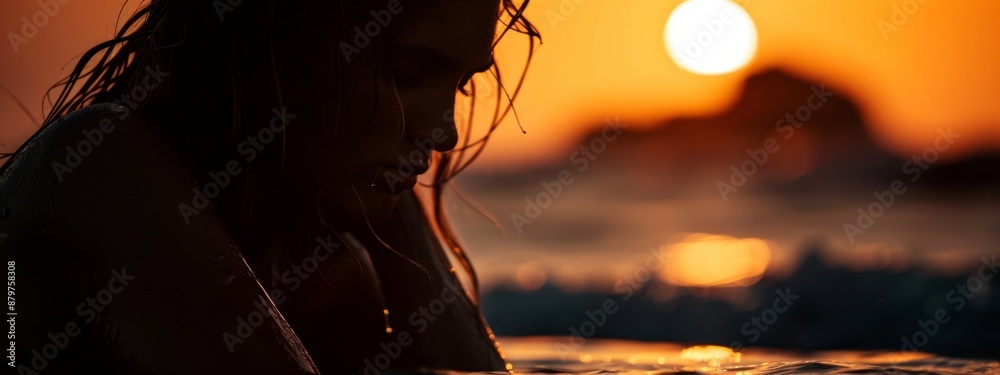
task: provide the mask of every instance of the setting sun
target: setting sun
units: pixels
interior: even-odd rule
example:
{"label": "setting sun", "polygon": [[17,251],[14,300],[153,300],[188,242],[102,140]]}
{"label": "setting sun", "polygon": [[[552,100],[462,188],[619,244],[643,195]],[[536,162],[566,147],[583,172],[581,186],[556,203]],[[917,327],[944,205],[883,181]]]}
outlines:
{"label": "setting sun", "polygon": [[686,70],[703,75],[715,75],[733,72],[747,65],[755,54],[758,40],[756,28],[750,16],[742,7],[728,0],[689,0],[677,6],[668,19],[665,31],[665,41],[671,57],[679,66]]}

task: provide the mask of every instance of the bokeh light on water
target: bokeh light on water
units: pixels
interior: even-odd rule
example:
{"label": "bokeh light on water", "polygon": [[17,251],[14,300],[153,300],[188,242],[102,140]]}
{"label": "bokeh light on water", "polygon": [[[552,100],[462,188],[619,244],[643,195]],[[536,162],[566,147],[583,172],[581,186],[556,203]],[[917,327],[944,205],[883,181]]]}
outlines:
{"label": "bokeh light on water", "polygon": [[665,282],[680,286],[712,287],[725,286],[747,286],[757,282],[767,269],[771,259],[771,252],[767,243],[760,239],[752,238],[740,239],[721,235],[699,234],[688,235],[679,243],[667,245],[665,249],[670,259],[661,270],[660,276]]}

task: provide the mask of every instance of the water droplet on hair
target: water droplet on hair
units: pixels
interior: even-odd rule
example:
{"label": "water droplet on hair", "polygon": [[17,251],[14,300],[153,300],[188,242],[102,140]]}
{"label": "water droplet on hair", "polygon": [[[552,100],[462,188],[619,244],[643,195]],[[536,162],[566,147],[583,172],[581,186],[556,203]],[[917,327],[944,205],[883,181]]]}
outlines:
{"label": "water droplet on hair", "polygon": [[390,335],[393,331],[389,318],[389,310],[387,309],[383,309],[384,322],[385,326],[385,333]]}

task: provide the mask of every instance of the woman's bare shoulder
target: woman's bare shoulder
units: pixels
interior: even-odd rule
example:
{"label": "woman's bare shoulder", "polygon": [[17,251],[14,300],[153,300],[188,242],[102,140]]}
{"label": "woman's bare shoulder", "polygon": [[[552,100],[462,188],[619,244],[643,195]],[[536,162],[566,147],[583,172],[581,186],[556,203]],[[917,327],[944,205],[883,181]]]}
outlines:
{"label": "woman's bare shoulder", "polygon": [[[47,297],[57,292],[73,296],[53,302],[56,310],[74,318],[85,316],[72,304],[96,290],[112,290],[114,308],[89,310],[95,325],[88,330],[98,336],[92,349],[99,358],[110,358],[142,368],[157,368],[166,373],[222,372],[249,373],[263,369],[289,368],[288,373],[316,373],[314,364],[289,325],[277,311],[210,205],[186,217],[181,207],[191,204],[198,185],[170,146],[142,119],[119,108],[104,105],[75,112],[46,128],[25,144],[0,176],[0,203],[6,207],[6,217],[0,215],[0,233],[7,235],[0,244],[0,252],[14,255],[19,269],[41,270],[27,295]],[[253,337],[235,336],[235,317],[266,311]],[[43,344],[51,322],[43,320],[27,337]],[[108,272],[117,272],[139,288],[114,284],[117,291],[109,286]],[[185,361],[165,361],[161,353],[169,353]],[[78,364],[61,356],[59,361],[74,369]],[[49,311],[40,309],[34,316]]]}
{"label": "woman's bare shoulder", "polygon": [[122,226],[140,218],[151,220],[149,215],[158,212],[157,225],[168,224],[171,219],[182,220],[176,206],[189,198],[197,184],[166,141],[155,132],[151,125],[127,107],[113,104],[95,104],[66,115],[39,131],[22,146],[3,169],[0,180],[0,204],[6,205],[7,213],[28,222],[44,217],[51,226],[66,225],[66,229],[99,225],[108,226],[116,223]]}
{"label": "woman's bare shoulder", "polygon": [[[58,118],[32,136],[22,145],[4,168],[4,173],[0,177],[0,183],[7,185],[15,181],[11,181],[11,177],[18,172],[29,172],[35,177],[39,177],[43,169],[48,169],[52,178],[61,183],[68,179],[75,171],[92,158],[99,158],[111,152],[126,150],[142,152],[139,148],[127,147],[139,137],[149,137],[153,134],[148,125],[126,107],[113,104],[102,103],[91,105]],[[158,150],[147,150],[152,153]]]}

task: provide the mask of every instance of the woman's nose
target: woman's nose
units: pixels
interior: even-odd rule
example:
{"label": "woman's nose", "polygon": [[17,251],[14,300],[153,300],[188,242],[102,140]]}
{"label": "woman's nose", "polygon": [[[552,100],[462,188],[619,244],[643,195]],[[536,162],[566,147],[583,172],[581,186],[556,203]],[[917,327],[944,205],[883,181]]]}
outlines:
{"label": "woman's nose", "polygon": [[421,148],[429,148],[439,152],[445,152],[454,149],[458,141],[457,126],[455,121],[454,104],[454,93],[450,93],[447,99],[440,98],[432,101],[426,101],[419,106],[413,116],[407,116],[407,131],[414,140],[421,144]]}

